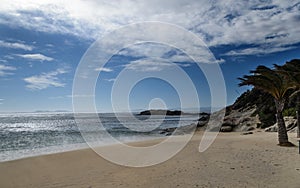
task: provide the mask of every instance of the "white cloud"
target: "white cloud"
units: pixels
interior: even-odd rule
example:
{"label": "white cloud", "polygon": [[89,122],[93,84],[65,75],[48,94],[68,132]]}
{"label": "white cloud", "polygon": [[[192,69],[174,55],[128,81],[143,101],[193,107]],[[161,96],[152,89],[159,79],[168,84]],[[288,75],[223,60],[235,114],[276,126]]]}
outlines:
{"label": "white cloud", "polygon": [[[14,57],[13,55],[4,55],[4,58],[7,59],[11,60],[15,58]],[[6,59],[6,61],[7,61],[7,60]]]}
{"label": "white cloud", "polygon": [[0,78],[2,76],[11,75],[14,73],[10,72],[16,70],[16,68],[11,66],[1,65],[0,66]]}
{"label": "white cloud", "polygon": [[177,63],[182,63],[180,64],[183,68],[191,65],[187,62],[192,62],[193,60],[187,55],[180,51],[180,50],[170,46],[163,44],[156,43],[152,43],[146,42],[148,43],[142,43],[137,45],[133,45],[120,51],[119,55],[123,55],[125,56],[138,58],[147,59],[152,59],[155,61],[162,61],[162,59],[164,59],[170,62]]}
{"label": "white cloud", "polygon": [[0,62],[7,63],[8,61],[4,59],[0,59]]}
{"label": "white cloud", "polygon": [[104,79],[109,82],[113,82],[117,79],[113,78],[111,79]]}
{"label": "white cloud", "polygon": [[22,44],[24,43],[12,42],[6,42],[2,40],[0,40],[0,47],[11,48],[16,49],[20,49],[28,51],[32,51],[32,50],[34,47],[30,45]]}
{"label": "white cloud", "polygon": [[24,79],[25,83],[26,81],[27,83],[26,87],[33,90],[40,90],[45,89],[52,86],[55,87],[63,87],[66,85],[60,81],[58,77],[58,75],[62,74],[67,73],[67,71],[63,69],[58,69],[55,71],[50,72],[46,73],[43,73],[40,75],[33,76],[25,78]]}
{"label": "white cloud", "polygon": [[248,48],[240,50],[232,50],[224,54],[224,55],[229,56],[235,56],[252,55],[263,55],[273,53],[280,52],[296,48],[292,46],[287,46],[289,47],[272,47],[274,48],[266,47],[258,47]]}
{"label": "white cloud", "polygon": [[101,67],[99,68],[95,68],[95,72],[96,71],[102,72],[100,71],[107,72],[111,72],[114,70],[110,68]]}
{"label": "white cloud", "polygon": [[300,27],[298,27],[300,19],[300,5],[298,0],[285,1],[279,0],[273,0],[263,1],[259,0],[245,1],[226,0],[226,1],[177,0],[167,1],[156,0],[150,1],[133,1],[129,0],[119,1],[111,1],[107,0],[97,1],[84,1],[78,0],[68,1],[50,0],[40,1],[30,0],[25,3],[21,3],[16,0],[3,0],[0,9],[1,14],[0,23],[13,26],[19,26],[27,29],[51,33],[58,33],[75,35],[87,39],[94,39],[106,32],[124,25],[141,21],[162,21],[177,24],[195,33],[205,41],[209,46],[232,45],[249,44],[259,46],[263,44],[274,44],[268,46],[271,48],[282,48],[282,50],[287,50],[283,46],[290,45],[294,45],[300,42]]}
{"label": "white cloud", "polygon": [[149,56],[156,57],[161,57],[166,53],[171,51],[172,49],[171,47],[166,45],[162,44],[147,42],[148,43],[143,43],[130,46],[129,47],[122,50],[119,54],[120,55],[135,57],[151,57]]}
{"label": "white cloud", "polygon": [[155,59],[141,59],[134,61],[130,62],[129,64],[125,65],[127,69],[136,71],[141,72],[157,72],[168,69],[173,68],[175,65],[174,64],[167,61],[163,59],[159,59],[157,58]]}
{"label": "white cloud", "polygon": [[54,59],[50,57],[46,56],[42,54],[17,54],[17,56],[27,59],[33,60],[46,61],[53,61]]}
{"label": "white cloud", "polygon": [[[271,52],[280,49],[283,51],[290,49],[283,47],[287,45],[294,45],[300,42],[300,28],[294,26],[299,23],[300,17],[299,10],[300,4],[294,6],[298,1],[294,1],[284,2],[275,0],[273,1],[250,1],[246,2],[244,1],[240,2],[232,1],[220,1],[214,5],[214,9],[208,10],[205,14],[201,14],[194,19],[207,20],[201,23],[196,27],[193,30],[203,35],[210,46],[228,45],[235,45],[246,44],[255,45],[263,51],[266,44]],[[249,55],[256,55],[252,49]],[[256,51],[260,54],[260,50]],[[244,51],[245,55],[246,53],[248,51]]]}
{"label": "white cloud", "polygon": [[54,47],[54,45],[49,43],[49,44],[44,45],[47,47],[51,47],[50,48]]}

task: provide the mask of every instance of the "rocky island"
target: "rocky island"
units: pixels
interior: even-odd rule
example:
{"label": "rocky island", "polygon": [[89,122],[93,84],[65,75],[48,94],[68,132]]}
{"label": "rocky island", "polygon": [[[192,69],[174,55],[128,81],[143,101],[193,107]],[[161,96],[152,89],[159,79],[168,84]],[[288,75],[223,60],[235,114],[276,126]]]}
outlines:
{"label": "rocky island", "polygon": [[177,110],[171,111],[173,110],[146,110],[141,112],[140,111],[139,115],[160,115],[175,116],[179,116],[184,114],[184,112]]}

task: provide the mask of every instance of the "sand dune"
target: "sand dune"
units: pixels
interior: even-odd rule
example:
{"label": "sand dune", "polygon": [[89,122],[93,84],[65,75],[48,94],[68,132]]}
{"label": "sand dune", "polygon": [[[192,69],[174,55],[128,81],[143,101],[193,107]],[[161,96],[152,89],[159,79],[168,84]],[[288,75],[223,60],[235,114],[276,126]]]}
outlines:
{"label": "sand dune", "polygon": [[[0,163],[0,187],[6,188],[13,187],[37,187],[41,188],[52,187],[84,187],[88,188],[95,187],[208,187],[282,187],[299,188],[300,182],[300,157],[297,147],[290,148],[280,147],[276,145],[277,141],[277,133],[272,133],[256,132],[251,135],[240,135],[240,133],[220,133],[211,147],[203,153],[198,153],[198,148],[202,133],[198,132],[184,149],[171,159],[161,164],[149,167],[141,168],[132,168],[116,165],[109,162],[100,157],[89,149],[68,152],[35,157]],[[149,141],[145,142],[135,143],[135,145],[147,145],[155,143],[155,141]],[[296,136],[294,133],[290,135],[292,142],[296,144]]]}

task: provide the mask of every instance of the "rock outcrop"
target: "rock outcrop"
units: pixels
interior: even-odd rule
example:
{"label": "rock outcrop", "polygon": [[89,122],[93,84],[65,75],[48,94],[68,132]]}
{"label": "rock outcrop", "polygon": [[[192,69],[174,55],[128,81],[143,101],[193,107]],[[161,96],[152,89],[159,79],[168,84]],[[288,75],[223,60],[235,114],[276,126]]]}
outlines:
{"label": "rock outcrop", "polygon": [[[244,93],[237,99],[233,105],[226,107],[226,113],[223,122],[222,126],[216,129],[222,132],[232,132],[230,131],[248,132],[257,129],[262,129],[268,132],[277,132],[276,115],[276,110],[273,97],[257,89],[253,89]],[[285,117],[285,120],[288,132],[297,132],[296,119],[294,118],[295,114],[295,103],[294,99],[287,102],[285,110],[283,113],[284,116],[291,115],[293,116],[289,117]],[[200,118],[198,123],[198,127],[206,127],[209,120],[209,115],[205,118]],[[216,112],[210,116],[213,116],[221,112]]]}
{"label": "rock outcrop", "polygon": [[[260,119],[259,121],[259,116],[254,112],[257,110],[256,106],[252,106],[245,109],[243,109],[231,110],[229,114],[228,114],[224,117],[224,121],[222,126],[221,131],[224,129],[224,132],[229,132],[229,127],[231,127],[231,131],[241,131],[241,132],[245,131],[249,131],[253,130],[258,127],[261,123]],[[227,128],[222,128],[225,127]]]}
{"label": "rock outcrop", "polygon": [[177,110],[171,111],[173,110],[146,110],[141,112],[140,111],[139,115],[160,115],[175,116],[182,115],[185,114],[181,111]]}
{"label": "rock outcrop", "polygon": [[200,113],[201,116],[198,120],[197,127],[201,127],[205,126],[208,122],[210,118],[210,114],[208,113]]}
{"label": "rock outcrop", "polygon": [[179,128],[174,127],[170,128],[166,128],[159,133],[167,136],[174,135],[179,135],[190,134],[194,132],[196,128],[196,125],[193,124],[189,125],[183,126]]}
{"label": "rock outcrop", "polygon": [[[228,106],[220,111],[215,112],[211,114],[205,113],[199,113],[200,117],[197,123],[190,125],[192,127],[196,127],[201,130],[217,131],[226,132],[236,131],[251,134],[253,130],[258,129],[262,129],[268,132],[277,132],[276,115],[276,110],[273,97],[268,94],[256,89],[253,89],[244,93],[235,101],[233,105]],[[285,120],[288,132],[297,132],[296,119],[294,118],[295,114],[295,99],[287,101],[285,112],[284,110],[283,115],[289,115],[293,117],[285,117]],[[183,111],[157,110],[148,110],[140,113],[140,115],[183,115]],[[174,129],[167,129],[163,131],[162,130],[163,134],[171,134],[175,131],[175,127]],[[186,130],[190,130],[189,125]],[[187,131],[181,131],[183,133]],[[221,127],[220,122],[222,122]]]}
{"label": "rock outcrop", "polygon": [[[269,95],[258,90],[254,89],[244,93],[237,99],[233,105],[226,107],[226,111],[222,126],[218,128],[217,126],[218,131],[225,132],[237,131],[244,132],[251,131],[257,128],[261,128],[268,127],[272,125],[276,122],[275,114],[275,110],[273,98]],[[198,122],[198,127],[206,127],[210,117],[208,115],[207,118],[200,118]],[[221,112],[214,112],[212,116],[217,114]]]}
{"label": "rock outcrop", "polygon": [[[292,132],[296,133],[297,131],[297,121],[294,117],[288,116],[286,117],[284,117],[284,119],[287,129],[288,132]],[[278,126],[276,122],[275,124],[265,129],[266,132],[277,132],[278,130]]]}

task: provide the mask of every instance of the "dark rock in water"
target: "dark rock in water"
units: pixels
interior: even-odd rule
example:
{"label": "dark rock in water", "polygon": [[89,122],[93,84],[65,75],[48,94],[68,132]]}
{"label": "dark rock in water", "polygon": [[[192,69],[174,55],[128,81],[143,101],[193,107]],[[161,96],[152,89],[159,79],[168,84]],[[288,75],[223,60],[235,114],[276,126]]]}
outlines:
{"label": "dark rock in water", "polygon": [[176,111],[167,111],[167,115],[183,115],[183,112],[178,110],[174,110]]}
{"label": "dark rock in water", "polygon": [[210,116],[210,113],[202,112],[198,114],[201,116]]}
{"label": "dark rock in water", "polygon": [[141,115],[162,115],[173,116],[177,116],[185,114],[181,111],[177,110],[172,111],[170,110],[145,110],[147,111],[143,111],[138,114]]}
{"label": "dark rock in water", "polygon": [[210,117],[211,116],[203,116],[199,118],[198,121],[208,121]]}
{"label": "dark rock in water", "polygon": [[[175,135],[180,135],[189,134],[193,132],[195,130],[196,126],[195,124],[190,124],[192,125],[188,125],[177,128],[175,127],[163,129],[160,133],[161,134],[165,134],[163,135],[169,136],[173,134],[175,132]],[[176,132],[174,131],[176,130]]]}
{"label": "dark rock in water", "polygon": [[163,129],[165,130],[163,131],[169,132],[173,132],[177,129],[174,127],[170,128]]}
{"label": "dark rock in water", "polygon": [[202,118],[201,116],[198,120],[197,127],[205,127],[203,126],[207,125],[208,122],[210,118],[210,114],[204,112],[199,114],[201,115],[202,114]]}
{"label": "dark rock in water", "polygon": [[203,127],[207,125],[208,121],[198,121],[197,126],[198,127]]}
{"label": "dark rock in water", "polygon": [[220,130],[222,132],[231,132],[233,130],[232,126],[222,126]]}
{"label": "dark rock in water", "polygon": [[161,134],[163,134],[167,136],[170,134],[171,134],[177,129],[174,127],[170,128],[163,129],[160,133]]}

